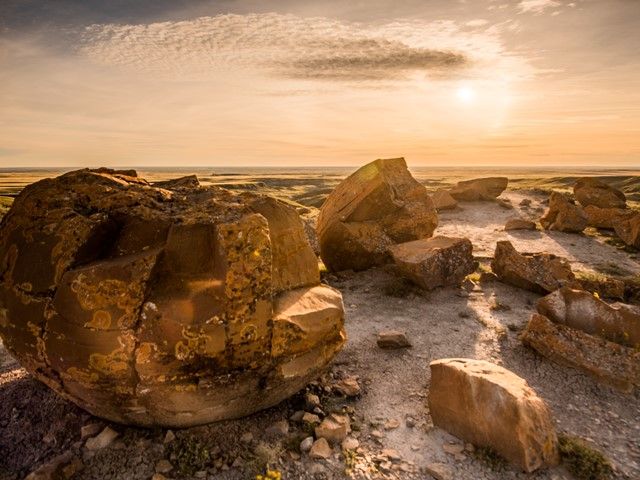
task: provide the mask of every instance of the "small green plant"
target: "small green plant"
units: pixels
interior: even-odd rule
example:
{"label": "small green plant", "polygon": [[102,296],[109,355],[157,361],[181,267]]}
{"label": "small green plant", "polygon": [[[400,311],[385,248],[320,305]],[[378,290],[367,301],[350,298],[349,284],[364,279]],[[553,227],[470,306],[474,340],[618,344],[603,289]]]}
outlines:
{"label": "small green plant", "polygon": [[398,298],[405,298],[412,294],[417,292],[418,288],[409,280],[405,278],[399,277],[395,277],[387,282],[384,286],[383,289],[385,295]]}
{"label": "small green plant", "polygon": [[480,446],[481,447],[476,447],[473,453],[476,458],[487,465],[490,468],[495,471],[500,471],[504,469],[507,464],[506,460],[502,457],[494,450],[488,447]]}
{"label": "small green plant", "polygon": [[562,460],[569,471],[579,480],[604,480],[610,478],[612,471],[612,467],[608,459],[600,452],[592,448],[576,437],[564,436],[559,436],[559,449]]}
{"label": "small green plant", "polygon": [[174,467],[177,472],[183,475],[188,476],[195,474],[195,472],[205,469],[209,464],[211,460],[209,446],[194,436],[189,436],[177,438],[167,446],[169,456]]}

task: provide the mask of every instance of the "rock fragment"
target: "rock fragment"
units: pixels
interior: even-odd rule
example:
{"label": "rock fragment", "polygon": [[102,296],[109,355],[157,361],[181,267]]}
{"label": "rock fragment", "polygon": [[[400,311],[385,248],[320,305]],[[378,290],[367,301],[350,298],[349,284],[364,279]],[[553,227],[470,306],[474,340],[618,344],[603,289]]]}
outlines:
{"label": "rock fragment", "polygon": [[453,198],[449,192],[445,190],[440,190],[435,192],[431,195],[431,199],[437,211],[450,210],[457,209],[458,205],[457,201]]}
{"label": "rock fragment", "polygon": [[502,456],[525,471],[530,472],[545,466],[552,466],[558,463],[557,437],[553,420],[547,406],[528,385],[526,381],[508,370],[485,361],[465,359],[442,359],[431,362],[431,382],[429,394],[429,407],[434,424],[448,431],[459,438],[478,446],[490,447]]}
{"label": "rock fragment", "polygon": [[375,160],[362,167],[342,182],[327,198],[320,211],[317,224],[321,258],[330,271],[353,270],[362,270],[389,262],[388,247],[394,244],[431,236],[437,225],[437,213],[425,188],[412,177],[403,158]]}
{"label": "rock fragment", "polygon": [[582,208],[574,203],[567,195],[557,192],[552,192],[549,201],[549,207],[546,213],[539,221],[544,229],[573,233],[580,233],[587,227],[588,221],[587,217]]}
{"label": "rock fragment", "polygon": [[412,346],[405,333],[403,332],[392,330],[378,332],[377,337],[377,344],[379,348],[386,349],[396,349],[407,348]]}
{"label": "rock fragment", "polygon": [[391,246],[389,250],[400,273],[408,278],[423,288],[429,290],[439,287],[460,285],[466,276],[473,272],[478,267],[473,258],[471,242],[465,238],[458,238],[437,236],[431,238],[412,241]]}
{"label": "rock fragment", "polygon": [[569,263],[566,259],[548,253],[522,254],[518,253],[509,241],[500,241],[496,243],[496,248],[491,265],[492,270],[500,281],[531,291],[544,294],[554,291],[562,286],[574,283],[575,277]]}
{"label": "rock fragment", "polygon": [[119,433],[107,426],[103,429],[101,433],[94,437],[87,439],[84,447],[91,451],[99,450],[105,448],[111,444],[119,435]]}
{"label": "rock fragment", "polygon": [[614,229],[616,233],[625,244],[636,248],[640,249],[640,212],[636,212],[632,217],[621,219],[614,224]]}
{"label": "rock fragment", "polygon": [[334,387],[336,391],[347,397],[355,397],[361,394],[361,389],[357,379],[354,377],[348,377],[340,380],[336,383]]}
{"label": "rock fragment", "polygon": [[333,444],[342,442],[351,430],[349,417],[345,415],[341,415],[333,413],[328,416],[322,421],[320,425],[315,428],[315,433],[316,437],[325,439]]}
{"label": "rock fragment", "polygon": [[321,437],[314,442],[311,447],[309,453],[310,458],[318,460],[324,460],[328,459],[332,456],[333,452],[331,447],[326,439]]}
{"label": "rock fragment", "polygon": [[508,220],[505,224],[504,229],[505,231],[522,230],[536,230],[536,223],[532,221],[520,218],[513,218]]}

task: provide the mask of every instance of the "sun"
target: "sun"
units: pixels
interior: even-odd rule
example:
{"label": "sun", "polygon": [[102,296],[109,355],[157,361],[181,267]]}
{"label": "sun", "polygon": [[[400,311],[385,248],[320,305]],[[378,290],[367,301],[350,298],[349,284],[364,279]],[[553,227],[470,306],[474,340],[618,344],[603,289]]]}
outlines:
{"label": "sun", "polygon": [[466,86],[461,86],[456,92],[456,96],[459,101],[466,104],[471,103],[475,100],[476,96],[476,92],[473,88]]}

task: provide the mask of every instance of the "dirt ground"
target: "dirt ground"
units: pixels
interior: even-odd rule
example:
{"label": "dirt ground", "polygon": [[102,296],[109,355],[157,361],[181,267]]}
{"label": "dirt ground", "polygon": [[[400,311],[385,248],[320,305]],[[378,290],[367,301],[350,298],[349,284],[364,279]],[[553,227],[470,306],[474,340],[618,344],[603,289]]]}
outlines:
{"label": "dirt ground", "polygon": [[[288,435],[270,435],[267,428],[304,407],[304,392],[272,408],[245,418],[174,432],[177,439],[165,444],[167,430],[147,430],[111,425],[121,436],[108,447],[92,454],[82,447],[80,427],[95,423],[108,425],[61,399],[33,379],[0,348],[0,480],[18,479],[57,455],[70,450],[83,461],[73,479],[151,479],[158,461],[177,453],[172,444],[195,453],[206,449],[208,458],[193,472],[165,472],[167,478],[251,479],[268,463],[283,473],[283,478],[365,478],[430,479],[435,464],[443,477],[453,480],[512,479],[572,479],[563,466],[526,475],[502,463],[489,461],[444,431],[432,426],[426,401],[430,381],[429,362],[444,357],[466,357],[492,361],[521,375],[550,406],[560,432],[579,437],[606,455],[615,467],[614,479],[640,479],[640,392],[624,395],[570,368],[559,366],[523,346],[517,337],[531,316],[538,295],[493,281],[482,282],[470,293],[457,288],[445,288],[426,293],[413,289],[393,292],[397,279],[389,268],[380,268],[362,272],[325,275],[325,281],[343,292],[348,343],[334,361],[330,374],[307,388],[321,397],[323,410],[353,413],[353,435],[361,443],[356,454],[345,456],[336,450],[332,460],[314,461],[296,451],[305,428],[290,419]],[[535,219],[540,218],[547,195],[538,191],[510,190],[501,195],[515,207],[511,210],[492,202],[463,203],[459,210],[441,213],[437,234],[469,237],[474,246],[474,254],[485,268],[498,240],[510,239],[519,251],[546,251],[567,257],[575,269],[619,276],[640,275],[639,256],[611,245],[607,237],[592,230],[583,235],[536,231],[505,232],[501,229],[508,218],[518,215]],[[389,352],[376,347],[376,333],[386,329],[405,331],[413,347]],[[352,400],[332,393],[331,386],[343,376],[357,376],[363,393]],[[396,449],[399,458],[390,466],[381,453],[386,449]],[[533,200],[530,208],[518,206],[524,197]],[[189,458],[198,464],[197,454]]]}

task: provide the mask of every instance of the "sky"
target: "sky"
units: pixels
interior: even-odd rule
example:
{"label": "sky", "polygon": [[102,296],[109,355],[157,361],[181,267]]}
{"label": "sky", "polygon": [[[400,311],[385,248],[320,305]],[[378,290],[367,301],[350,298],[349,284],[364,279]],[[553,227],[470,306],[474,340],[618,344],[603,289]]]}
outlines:
{"label": "sky", "polygon": [[3,0],[0,4],[0,167],[111,166],[356,166],[377,158],[404,156],[413,166],[640,166],[640,0],[136,0]]}

